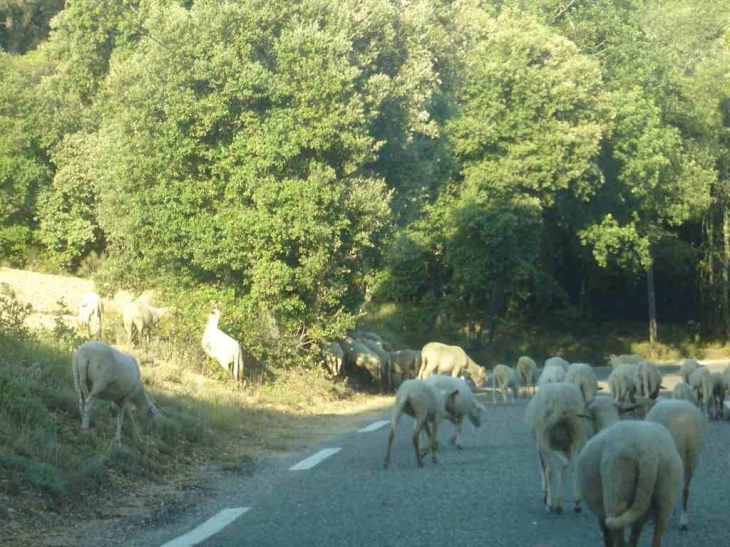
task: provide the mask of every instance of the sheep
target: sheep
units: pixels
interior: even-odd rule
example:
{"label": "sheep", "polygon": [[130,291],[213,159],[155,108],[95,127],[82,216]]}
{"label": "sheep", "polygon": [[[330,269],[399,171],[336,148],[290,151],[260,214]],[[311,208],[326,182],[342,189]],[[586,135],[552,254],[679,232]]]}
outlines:
{"label": "sheep", "polygon": [[485,407],[475,399],[469,386],[463,379],[440,375],[433,375],[425,380],[426,383],[434,386],[444,394],[453,393],[455,389],[459,392],[454,401],[453,414],[456,428],[453,436],[449,441],[459,449],[464,449],[461,440],[461,433],[463,420],[465,416],[470,420],[474,427],[480,427],[481,423],[480,415],[482,411],[486,411]]}
{"label": "sheep", "polygon": [[688,384],[683,382],[679,382],[674,388],[672,393],[673,399],[680,400],[685,400],[691,402],[693,405],[698,406],[697,398],[694,392]]}
{"label": "sheep", "polygon": [[584,363],[572,363],[565,376],[565,381],[576,385],[580,390],[585,402],[594,399],[599,389],[598,382],[591,366]]}
{"label": "sheep", "polygon": [[[90,341],[79,347],[73,354],[72,361],[74,385],[79,398],[79,408],[81,416],[81,431],[86,434],[89,430],[92,406],[95,399],[111,400],[119,407],[115,439],[116,445],[121,446],[121,430],[125,412],[130,412],[133,404],[145,405],[149,413],[155,418],[160,416],[159,410],[146,394],[141,378],[139,366],[134,358],[105,343],[98,341]],[[135,420],[130,413],[133,425]]]}
{"label": "sheep", "polygon": [[645,360],[642,357],[636,354],[622,354],[620,355],[610,354],[607,359],[611,369],[615,369],[622,365],[626,364],[631,365],[635,365]]}
{"label": "sheep", "polygon": [[367,370],[371,377],[382,387],[385,383],[385,376],[386,372],[382,362],[379,356],[365,345],[346,336],[339,342],[345,354],[345,363],[350,367],[356,367]]}
{"label": "sheep", "polygon": [[334,376],[338,376],[342,373],[344,354],[342,347],[336,342],[330,342],[323,346],[322,350],[328,370]]}
{"label": "sheep", "polygon": [[481,387],[487,380],[487,374],[485,369],[473,361],[460,346],[451,346],[436,342],[426,343],[421,352],[422,363],[418,376],[419,379],[424,379],[433,374],[445,374],[450,373],[454,378],[465,372],[469,374],[477,387]]}
{"label": "sheep", "polygon": [[635,391],[638,396],[652,399],[656,399],[661,388],[662,376],[658,368],[650,362],[643,361],[636,364],[634,368],[634,379]]}
{"label": "sheep", "polygon": [[415,450],[417,466],[423,467],[422,456],[419,444],[420,431],[424,429],[429,438],[429,445],[426,453],[430,448],[433,464],[438,463],[437,453],[438,447],[438,426],[441,419],[454,419],[454,401],[459,392],[458,388],[445,396],[433,385],[420,380],[405,380],[398,389],[392,413],[386,454],[383,465],[385,469],[389,467],[391,451],[396,428],[401,416],[404,412],[416,420],[412,439]]}
{"label": "sheep", "polygon": [[664,426],[653,422],[629,420],[615,423],[589,440],[578,457],[576,471],[580,493],[585,499],[588,506],[598,519],[606,547],[624,546],[624,527],[632,525],[630,545],[636,547],[644,524],[653,515],[655,525],[652,547],[659,547],[661,539],[673,510],[677,491],[682,482],[682,462],[670,433]]}
{"label": "sheep", "polygon": [[514,368],[519,372],[524,387],[523,391],[523,395],[526,395],[530,387],[533,395],[535,392],[535,381],[537,380],[538,372],[537,366],[534,360],[527,356],[520,356]]}
{"label": "sheep", "polygon": [[352,332],[352,337],[358,341],[362,341],[366,339],[372,340],[381,343],[383,342],[383,339],[377,334],[373,332],[360,330],[355,330],[357,331]]}
{"label": "sheep", "polygon": [[83,330],[87,332],[90,336],[97,338],[101,338],[104,308],[102,299],[100,295],[93,292],[82,295],[79,304],[79,312],[78,317],[79,323]]}
{"label": "sheep", "polygon": [[390,360],[389,353],[383,349],[382,343],[371,339],[363,338],[361,343],[371,351],[378,355],[379,360],[380,358],[383,373],[382,374],[383,382],[386,386],[389,384],[390,370]]}
{"label": "sheep", "polygon": [[725,380],[722,374],[718,372],[715,372],[710,374],[710,387],[711,389],[710,398],[707,406],[709,418],[715,420],[724,418],[724,404],[726,388]]}
{"label": "sheep", "polygon": [[537,385],[540,388],[552,383],[557,383],[564,382],[565,378],[565,371],[562,366],[549,366],[544,368],[542,372],[539,377]]}
{"label": "sheep", "polygon": [[558,366],[562,368],[566,373],[568,369],[570,364],[570,363],[561,357],[560,356],[556,356],[547,359],[544,364],[544,368],[552,366]]}
{"label": "sheep", "polygon": [[[563,382],[546,384],[540,388],[528,405],[525,415],[525,421],[534,435],[537,443],[538,457],[542,481],[542,493],[548,512],[562,513],[561,490],[565,465],[569,464],[574,470],[575,459],[590,435],[605,428],[619,420],[619,411],[615,402],[609,397],[597,397],[587,405],[584,401],[580,389],[572,384]],[[574,512],[581,512],[581,497],[577,488],[576,476],[573,472]],[[553,471],[557,463],[557,489],[553,483]]]}
{"label": "sheep", "polygon": [[688,359],[690,358],[684,360],[680,368],[680,373],[684,382],[689,384],[689,379],[692,373],[700,367],[699,363],[694,359]]}
{"label": "sheep", "polygon": [[401,351],[389,352],[389,358],[391,365],[391,372],[394,373],[399,374],[409,379],[415,379],[418,375],[421,365],[421,352],[417,350],[399,350]]}
{"label": "sheep", "polygon": [[494,367],[492,377],[493,386],[492,387],[492,394],[493,404],[496,404],[496,392],[498,389],[501,391],[504,404],[508,397],[507,393],[510,392],[509,400],[514,405],[519,385],[519,377],[517,372],[513,369],[503,364],[499,364]]}
{"label": "sheep", "polygon": [[162,317],[166,315],[175,313],[175,308],[156,308],[140,301],[135,301],[127,304],[123,311],[123,325],[130,344],[137,344],[141,345],[144,339],[148,345],[150,341],[150,330],[157,325]]}
{"label": "sheep", "polygon": [[700,407],[704,407],[709,413],[711,402],[713,389],[710,370],[704,367],[700,367],[691,374],[689,380],[689,384],[696,396]]}
{"label": "sheep", "polygon": [[727,392],[730,392],[730,366],[728,366],[723,372],[722,374],[725,381],[726,389]]}
{"label": "sheep", "polygon": [[209,314],[207,322],[201,341],[202,348],[206,355],[218,361],[226,371],[232,372],[236,384],[242,379],[244,362],[240,344],[234,339],[222,331],[218,328],[221,312],[217,305],[215,305]]}
{"label": "sheep", "polygon": [[681,400],[663,400],[657,402],[645,417],[646,421],[660,423],[668,429],[674,440],[676,448],[683,464],[684,480],[682,494],[682,514],[680,520],[680,528],[686,531],[688,523],[687,507],[690,483],[697,466],[697,459],[702,449],[707,428],[707,421],[699,409],[689,401]]}
{"label": "sheep", "polygon": [[608,384],[611,394],[616,401],[620,403],[628,403],[634,400],[635,388],[635,364],[620,364],[612,371],[608,378]]}

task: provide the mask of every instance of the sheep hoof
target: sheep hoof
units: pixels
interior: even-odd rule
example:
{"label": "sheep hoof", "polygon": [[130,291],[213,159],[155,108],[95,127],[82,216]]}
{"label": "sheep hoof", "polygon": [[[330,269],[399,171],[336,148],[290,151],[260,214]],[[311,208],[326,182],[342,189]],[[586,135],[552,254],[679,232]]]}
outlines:
{"label": "sheep hoof", "polygon": [[582,512],[582,508],[579,502],[574,505],[573,511],[574,509],[574,513],[579,514]]}
{"label": "sheep hoof", "polygon": [[557,506],[554,510],[556,514],[560,515],[563,514],[563,510],[562,506]]}
{"label": "sheep hoof", "polygon": [[422,462],[420,461],[418,462],[417,463],[417,467],[422,468],[424,467]]}
{"label": "sheep hoof", "polygon": [[459,444],[456,445],[456,446],[458,450],[463,450],[463,445]]}
{"label": "sheep hoof", "polygon": [[685,531],[689,530],[688,529],[688,526],[685,524],[681,524],[680,526],[680,530]]}

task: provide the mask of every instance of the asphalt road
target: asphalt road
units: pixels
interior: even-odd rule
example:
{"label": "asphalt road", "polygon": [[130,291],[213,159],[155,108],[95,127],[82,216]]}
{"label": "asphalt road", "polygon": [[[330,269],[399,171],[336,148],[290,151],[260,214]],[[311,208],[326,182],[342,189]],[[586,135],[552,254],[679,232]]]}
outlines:
{"label": "asphalt road", "polygon": [[[425,457],[423,469],[416,468],[411,438],[413,420],[404,415],[396,435],[390,469],[382,469],[388,426],[363,434],[355,431],[282,459],[250,478],[241,492],[225,501],[229,507],[250,508],[231,524],[198,545],[209,546],[344,546],[385,545],[389,546],[472,545],[495,547],[582,547],[603,545],[596,521],[586,506],[581,515],[571,512],[569,472],[563,489],[565,514],[547,514],[542,503],[535,444],[522,419],[527,402],[524,398],[514,405],[492,404],[491,397],[483,393],[478,396],[488,409],[478,430],[465,423],[463,439],[465,449],[461,452],[447,442],[454,426],[445,422],[440,429],[441,449],[438,466]],[[690,546],[696,547],[728,545],[730,494],[730,422],[710,422],[704,450],[690,491],[690,531],[680,532],[678,511],[662,541],[665,547]],[[130,542],[136,545],[162,545],[202,524],[214,514],[200,514]],[[290,471],[290,467],[325,448],[342,449],[308,470]],[[650,545],[652,525],[646,526],[640,545]],[[389,412],[374,416],[372,421],[389,419]]]}

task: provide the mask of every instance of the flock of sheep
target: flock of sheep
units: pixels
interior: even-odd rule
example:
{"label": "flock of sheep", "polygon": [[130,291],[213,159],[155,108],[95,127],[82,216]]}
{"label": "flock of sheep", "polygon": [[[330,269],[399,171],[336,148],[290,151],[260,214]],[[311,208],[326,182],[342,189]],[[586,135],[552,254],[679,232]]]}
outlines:
{"label": "flock of sheep", "polygon": [[[608,382],[611,396],[602,394],[592,367],[583,363],[570,363],[559,357],[549,358],[541,371],[528,356],[520,357],[515,366],[497,365],[491,370],[494,403],[498,391],[513,403],[522,385],[524,397],[531,391],[534,395],[527,406],[524,419],[536,441],[543,500],[549,512],[563,513],[561,489],[566,466],[571,468],[573,509],[580,513],[583,500],[597,517],[606,547],[624,546],[624,528],[631,527],[629,544],[636,547],[645,522],[654,519],[653,547],[658,547],[673,511],[677,492],[682,489],[681,529],[688,526],[687,506],[690,486],[707,429],[707,419],[722,419],[725,395],[730,389],[730,366],[722,373],[712,373],[692,359],[685,360],[681,368],[683,381],[674,388],[671,399],[658,399],[663,376],[657,367],[636,355],[612,355],[609,359],[612,369]],[[418,378],[404,381],[396,393],[384,466],[389,467],[392,444],[398,422],[404,412],[415,419],[413,439],[417,465],[421,468],[423,456],[430,452],[436,464],[438,448],[437,435],[439,422],[445,418],[458,426],[452,441],[460,447],[461,421],[467,416],[477,428],[484,406],[476,401],[464,376],[480,387],[487,379],[486,370],[475,363],[458,347],[432,343],[424,346],[421,358],[429,364],[420,368]],[[621,419],[620,415],[629,413],[644,419]],[[420,445],[421,432],[427,435],[426,447]]]}
{"label": "flock of sheep", "polygon": [[[658,547],[673,510],[677,491],[682,488],[681,528],[686,530],[689,489],[707,429],[707,419],[722,419],[725,395],[730,389],[730,366],[722,373],[713,373],[690,358],[684,361],[680,371],[683,381],[674,388],[671,399],[657,399],[663,383],[660,369],[636,355],[612,355],[609,359],[612,371],[608,379],[610,396],[602,395],[592,366],[582,363],[570,363],[558,356],[547,359],[541,371],[527,355],[519,358],[514,368],[501,364],[491,370],[494,404],[497,390],[513,404],[522,385],[524,397],[532,393],[524,418],[536,440],[543,501],[549,512],[563,512],[561,489],[566,466],[571,469],[574,512],[580,512],[583,500],[597,517],[606,547],[624,545],[624,528],[631,526],[630,545],[636,546],[644,524],[652,517],[655,524],[652,546]],[[348,366],[363,369],[382,387],[397,387],[384,465],[387,469],[397,424],[404,413],[415,419],[413,442],[417,465],[423,467],[422,458],[429,452],[437,463],[439,422],[445,418],[456,425],[451,442],[461,449],[462,422],[467,417],[478,428],[485,407],[475,399],[471,386],[482,387],[488,380],[487,370],[473,361],[461,347],[432,342],[419,350],[396,350],[375,333],[357,331],[323,348],[326,365],[334,375],[341,375]],[[73,355],[73,378],[78,395],[82,432],[89,430],[91,408],[95,399],[113,400],[119,407],[115,441],[120,444],[124,414],[134,406],[146,407],[154,418],[161,414],[145,392],[136,359],[102,342],[90,341],[81,346]],[[206,354],[215,359],[239,381],[244,366],[240,344],[217,327],[222,311],[214,304],[200,342]],[[148,342],[150,331],[171,308],[155,308],[141,301],[127,304],[122,317],[129,344]],[[94,293],[83,296],[79,309],[79,320],[93,336],[101,334],[103,301]],[[630,411],[644,420],[619,418]],[[426,434],[427,444],[421,448],[421,434]]]}

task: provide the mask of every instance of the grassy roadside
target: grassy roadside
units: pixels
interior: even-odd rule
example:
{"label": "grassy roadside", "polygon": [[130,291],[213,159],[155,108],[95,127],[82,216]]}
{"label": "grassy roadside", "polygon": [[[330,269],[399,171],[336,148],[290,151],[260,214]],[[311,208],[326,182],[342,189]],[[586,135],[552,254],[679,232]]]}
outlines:
{"label": "grassy roadside", "polygon": [[91,435],[81,435],[78,405],[71,372],[71,351],[84,340],[60,319],[69,312],[59,308],[56,328],[30,331],[23,323],[23,304],[5,294],[0,301],[0,375],[0,539],[23,541],[41,536],[44,529],[56,531],[69,514],[75,519],[117,515],[120,498],[165,483],[173,483],[210,464],[236,469],[256,463],[353,427],[358,421],[360,412],[387,407],[391,398],[359,392],[342,381],[329,379],[323,372],[302,369],[277,372],[278,378],[249,389],[235,388],[222,372],[203,367],[194,351],[178,351],[161,341],[142,352],[132,352],[137,357],[147,389],[164,414],[157,422],[138,411],[136,419],[141,435],[136,439],[130,420],[125,420],[122,448],[114,446],[115,410],[110,402],[98,401],[93,407]]}

